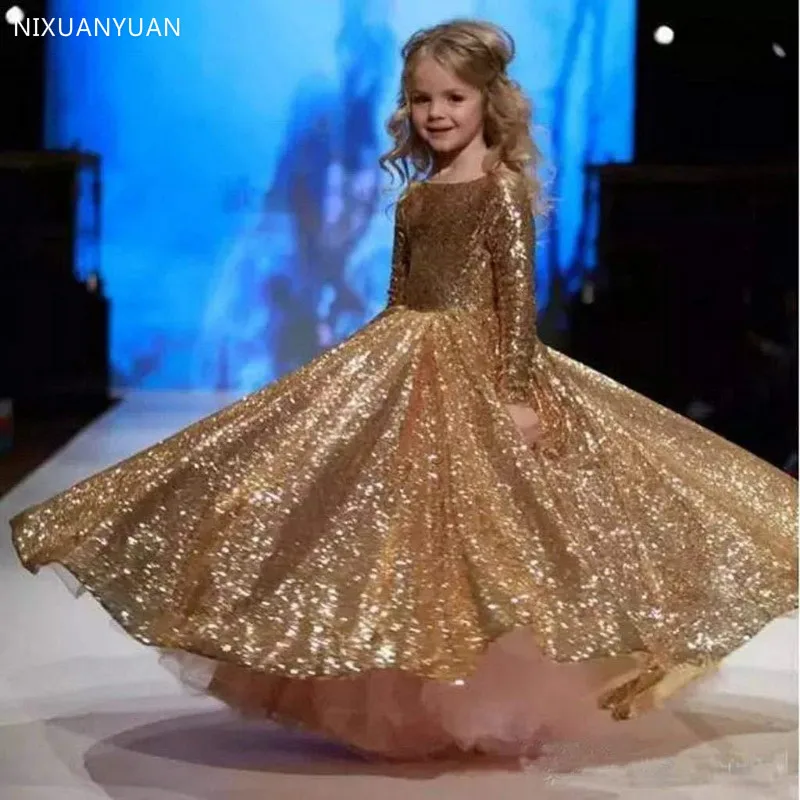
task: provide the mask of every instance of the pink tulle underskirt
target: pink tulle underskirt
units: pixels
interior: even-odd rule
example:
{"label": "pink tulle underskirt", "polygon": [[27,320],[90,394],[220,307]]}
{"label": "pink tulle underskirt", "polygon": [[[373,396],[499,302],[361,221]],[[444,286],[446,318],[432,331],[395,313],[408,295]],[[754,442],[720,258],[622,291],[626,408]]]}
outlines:
{"label": "pink tulle underskirt", "polygon": [[536,756],[544,744],[554,741],[576,741],[595,735],[602,725],[609,725],[609,714],[598,707],[597,697],[613,676],[619,678],[623,664],[629,674],[637,669],[632,658],[605,662],[556,663],[542,655],[530,633],[520,628],[501,637],[488,648],[474,673],[461,684],[434,681],[394,670],[375,670],[358,677],[330,679],[295,679],[272,676],[182,652],[165,651],[163,658],[171,668],[178,667],[182,681],[209,693],[246,715],[270,718],[307,728],[370,755],[407,760],[474,752],[499,756]]}

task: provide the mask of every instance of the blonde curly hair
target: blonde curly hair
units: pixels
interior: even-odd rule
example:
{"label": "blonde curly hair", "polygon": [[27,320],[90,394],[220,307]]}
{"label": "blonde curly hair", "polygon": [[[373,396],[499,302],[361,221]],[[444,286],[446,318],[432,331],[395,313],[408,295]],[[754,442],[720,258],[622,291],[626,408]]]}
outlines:
{"label": "blonde curly hair", "polygon": [[385,126],[394,143],[393,147],[379,158],[381,167],[393,177],[399,177],[402,189],[428,176],[433,166],[433,154],[412,126],[409,89],[414,70],[421,59],[430,57],[463,80],[484,93],[484,134],[489,151],[487,172],[502,166],[521,177],[525,184],[534,212],[544,211],[543,189],[538,173],[542,156],[531,135],[532,106],[518,83],[507,75],[507,68],[515,56],[515,41],[504,29],[491,23],[471,20],[454,20],[415,32],[402,48],[403,67],[397,107]]}

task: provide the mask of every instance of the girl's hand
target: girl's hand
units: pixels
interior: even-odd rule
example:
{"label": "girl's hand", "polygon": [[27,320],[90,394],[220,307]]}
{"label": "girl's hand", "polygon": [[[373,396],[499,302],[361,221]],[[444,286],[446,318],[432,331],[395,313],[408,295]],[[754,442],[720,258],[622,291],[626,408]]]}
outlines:
{"label": "girl's hand", "polygon": [[542,433],[541,423],[539,417],[533,409],[527,406],[515,404],[506,404],[506,407],[514,422],[522,434],[525,441],[531,447],[535,445],[541,437]]}

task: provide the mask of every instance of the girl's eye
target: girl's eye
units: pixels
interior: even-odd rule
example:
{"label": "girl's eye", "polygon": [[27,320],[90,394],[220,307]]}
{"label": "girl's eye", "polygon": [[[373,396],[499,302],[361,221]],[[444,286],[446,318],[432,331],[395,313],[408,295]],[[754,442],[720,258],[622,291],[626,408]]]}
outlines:
{"label": "girl's eye", "polygon": [[457,103],[461,102],[465,99],[461,96],[456,95],[451,97],[451,101]]}

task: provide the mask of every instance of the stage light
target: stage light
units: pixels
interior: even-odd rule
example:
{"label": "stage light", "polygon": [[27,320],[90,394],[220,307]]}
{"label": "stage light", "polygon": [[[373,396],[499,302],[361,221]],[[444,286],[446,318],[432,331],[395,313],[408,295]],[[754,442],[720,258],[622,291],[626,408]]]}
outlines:
{"label": "stage light", "polygon": [[6,11],[5,18],[8,24],[15,25],[22,23],[25,18],[25,12],[18,6],[12,6]]}
{"label": "stage light", "polygon": [[657,27],[654,33],[654,38],[657,43],[661,45],[669,45],[674,41],[675,35],[674,31],[671,27],[664,25]]}
{"label": "stage light", "polygon": [[772,45],[772,50],[774,54],[780,58],[786,58],[786,51],[779,43],[773,42]]}

